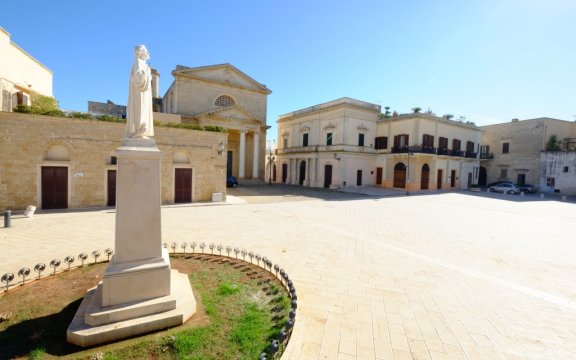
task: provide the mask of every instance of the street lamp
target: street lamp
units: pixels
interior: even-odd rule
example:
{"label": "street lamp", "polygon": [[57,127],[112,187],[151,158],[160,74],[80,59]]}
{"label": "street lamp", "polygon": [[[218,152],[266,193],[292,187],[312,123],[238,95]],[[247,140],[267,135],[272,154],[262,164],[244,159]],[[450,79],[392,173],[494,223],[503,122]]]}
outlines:
{"label": "street lamp", "polygon": [[409,183],[410,179],[409,175],[410,161],[410,156],[412,156],[415,154],[411,152],[410,153],[410,148],[408,148],[407,158],[406,177],[406,196],[410,195],[409,194]]}

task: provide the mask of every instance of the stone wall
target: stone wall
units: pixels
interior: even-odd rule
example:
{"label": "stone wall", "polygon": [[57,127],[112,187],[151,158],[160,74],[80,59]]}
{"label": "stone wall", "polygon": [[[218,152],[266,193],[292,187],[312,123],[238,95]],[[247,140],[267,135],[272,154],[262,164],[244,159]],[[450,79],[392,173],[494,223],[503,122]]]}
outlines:
{"label": "stone wall", "polygon": [[[16,113],[0,112],[0,209],[23,209],[30,205],[41,206],[41,195],[40,174],[42,166],[64,166],[68,168],[68,208],[76,208],[105,206],[107,199],[107,171],[116,167],[112,158],[114,152],[121,144],[125,129],[125,124],[104,122],[95,120],[85,120],[42,116]],[[174,168],[179,167],[191,168],[193,172],[192,201],[210,201],[213,192],[225,192],[226,156],[217,155],[217,146],[222,142],[226,143],[228,134],[192,130],[155,127],[155,140],[163,155],[161,166],[162,202],[166,204],[174,203]]]}

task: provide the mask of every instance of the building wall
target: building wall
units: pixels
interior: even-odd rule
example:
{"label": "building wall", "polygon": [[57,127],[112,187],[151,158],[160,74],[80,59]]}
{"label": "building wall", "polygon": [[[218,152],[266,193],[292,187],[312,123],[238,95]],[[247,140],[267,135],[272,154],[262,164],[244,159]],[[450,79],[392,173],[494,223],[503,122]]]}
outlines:
{"label": "building wall", "polygon": [[576,152],[541,152],[541,178],[539,182],[539,187],[540,191],[551,192],[557,192],[570,195],[576,194]]}
{"label": "building wall", "polygon": [[52,73],[49,69],[26,52],[10,40],[10,34],[0,27],[0,110],[10,111],[17,105],[15,95],[19,91],[29,92],[34,91],[46,96],[52,96]]}
{"label": "building wall", "polygon": [[[560,141],[569,135],[574,124],[570,122],[547,118],[534,119],[520,121],[516,120],[506,123],[483,126],[482,145],[488,145],[493,156],[491,160],[481,162],[487,171],[487,179],[488,183],[496,181],[507,181],[518,182],[518,175],[525,175],[525,183],[539,185],[541,174],[540,169],[541,157],[540,153],[545,150],[546,145],[551,135],[556,135]],[[509,143],[509,153],[503,153],[503,147],[505,143]]]}
{"label": "building wall", "polygon": [[[84,120],[33,115],[17,113],[0,112],[0,194],[0,209],[22,209],[29,205],[41,206],[40,185],[40,167],[45,166],[68,166],[69,194],[68,208],[75,208],[105,206],[107,199],[107,170],[117,168],[110,162],[115,150],[120,147],[125,131],[125,124],[112,123],[93,120]],[[162,200],[164,204],[174,203],[174,167],[193,168],[193,178],[192,201],[210,201],[212,192],[225,192],[226,156],[217,156],[217,147],[220,142],[226,143],[227,134],[201,131],[155,127],[155,139],[159,149],[163,152],[161,167]],[[47,160],[49,149],[59,149],[69,154],[68,159],[58,160]]]}

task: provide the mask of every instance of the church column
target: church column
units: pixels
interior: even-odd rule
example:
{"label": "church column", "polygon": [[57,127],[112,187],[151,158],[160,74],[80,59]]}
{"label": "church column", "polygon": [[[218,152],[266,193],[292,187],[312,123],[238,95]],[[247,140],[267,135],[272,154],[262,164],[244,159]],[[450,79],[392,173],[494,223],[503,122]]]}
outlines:
{"label": "church column", "polygon": [[254,138],[253,161],[253,169],[252,178],[256,179],[258,178],[259,168],[259,132],[255,132],[253,140]]}
{"label": "church column", "polygon": [[246,153],[245,155],[246,149],[246,133],[245,131],[241,131],[240,136],[240,143],[239,164],[239,176],[241,179],[245,178],[245,159]]}

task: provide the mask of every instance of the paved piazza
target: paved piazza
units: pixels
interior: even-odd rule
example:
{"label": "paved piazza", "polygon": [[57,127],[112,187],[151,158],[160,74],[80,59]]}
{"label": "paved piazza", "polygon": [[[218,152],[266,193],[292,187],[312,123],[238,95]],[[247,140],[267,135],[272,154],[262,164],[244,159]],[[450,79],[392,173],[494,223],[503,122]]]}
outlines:
{"label": "paved piazza", "polygon": [[[280,186],[231,189],[228,204],[202,204],[163,207],[163,236],[165,242],[215,242],[253,250],[282,265],[293,279],[300,297],[295,331],[283,359],[470,359],[576,359],[576,205],[572,203],[498,194],[446,193],[422,196],[388,193],[384,196],[369,196]],[[114,209],[38,214],[32,219],[14,216],[12,228],[0,228],[0,274],[56,257],[113,246],[114,226]]]}

